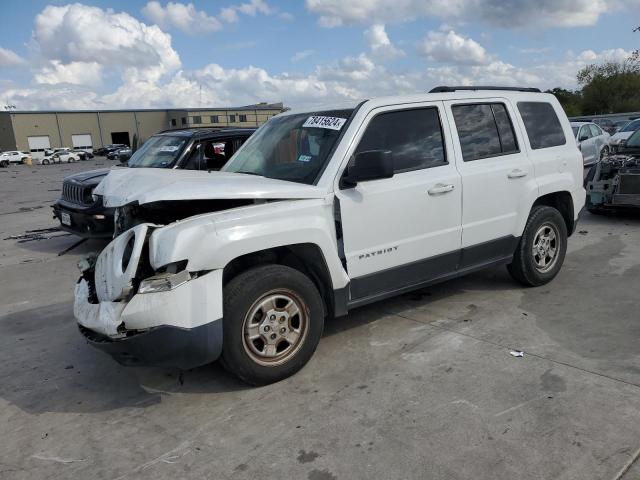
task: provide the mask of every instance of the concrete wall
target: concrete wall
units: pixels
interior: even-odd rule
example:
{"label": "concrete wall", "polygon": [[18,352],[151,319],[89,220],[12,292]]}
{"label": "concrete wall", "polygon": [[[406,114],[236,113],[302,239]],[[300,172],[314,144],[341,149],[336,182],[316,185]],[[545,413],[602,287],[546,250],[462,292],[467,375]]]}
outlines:
{"label": "concrete wall", "polygon": [[62,146],[69,147],[73,147],[72,139],[72,135],[85,134],[91,134],[92,142],[94,148],[101,146],[99,125],[96,113],[92,112],[84,113],[66,112],[57,114],[58,123],[62,137]]}
{"label": "concrete wall", "polygon": [[12,121],[9,113],[0,112],[0,151],[17,150],[16,143],[13,128]]}
{"label": "concrete wall", "polygon": [[11,114],[14,132],[18,150],[23,150],[28,151],[29,147],[27,137],[32,136],[49,136],[50,145],[52,148],[66,146],[62,144],[57,119],[55,113],[22,113],[18,114]]}
{"label": "concrete wall", "polygon": [[168,112],[136,112],[136,114],[138,125],[139,145],[145,141],[151,136],[160,131],[170,129]]}

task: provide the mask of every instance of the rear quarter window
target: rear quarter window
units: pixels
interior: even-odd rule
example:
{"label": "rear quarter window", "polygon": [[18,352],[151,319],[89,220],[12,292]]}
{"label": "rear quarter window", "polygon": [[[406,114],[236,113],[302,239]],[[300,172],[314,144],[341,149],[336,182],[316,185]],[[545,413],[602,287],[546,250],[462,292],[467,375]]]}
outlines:
{"label": "rear quarter window", "polygon": [[565,135],[562,126],[552,105],[546,102],[518,102],[518,109],[522,117],[529,140],[532,149],[541,149],[564,145],[566,141]]}

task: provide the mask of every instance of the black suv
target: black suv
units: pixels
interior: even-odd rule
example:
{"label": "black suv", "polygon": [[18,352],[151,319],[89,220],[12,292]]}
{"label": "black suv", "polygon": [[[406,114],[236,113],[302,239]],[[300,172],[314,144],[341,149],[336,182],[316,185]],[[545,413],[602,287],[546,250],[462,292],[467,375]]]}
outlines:
{"label": "black suv", "polygon": [[[164,131],[149,138],[131,157],[123,167],[136,168],[169,168],[195,170],[219,170],[235,152],[253,133],[255,129],[195,129],[188,129]],[[62,195],[53,206],[54,218],[58,218],[62,229],[85,238],[109,238],[113,236],[113,209],[104,207],[101,198],[93,196],[93,190],[109,172],[110,168],[77,173],[67,177],[63,181]]]}

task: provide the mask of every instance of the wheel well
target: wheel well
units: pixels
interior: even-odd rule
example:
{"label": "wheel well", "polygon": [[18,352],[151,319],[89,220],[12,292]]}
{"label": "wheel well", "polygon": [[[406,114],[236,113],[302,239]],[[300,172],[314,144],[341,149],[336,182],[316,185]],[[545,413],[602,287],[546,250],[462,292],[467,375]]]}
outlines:
{"label": "wheel well", "polygon": [[558,210],[562,215],[565,221],[565,222],[569,236],[574,232],[575,225],[573,200],[570,193],[566,191],[561,191],[548,194],[538,198],[535,202],[533,206],[544,205],[552,207]]}
{"label": "wheel well", "polygon": [[232,279],[241,273],[256,266],[270,264],[284,265],[297,270],[309,277],[313,282],[320,293],[324,304],[325,314],[333,315],[334,309],[333,287],[330,274],[324,257],[320,248],[314,244],[295,244],[258,251],[243,255],[234,259],[225,266],[223,272],[223,285],[225,285]]}

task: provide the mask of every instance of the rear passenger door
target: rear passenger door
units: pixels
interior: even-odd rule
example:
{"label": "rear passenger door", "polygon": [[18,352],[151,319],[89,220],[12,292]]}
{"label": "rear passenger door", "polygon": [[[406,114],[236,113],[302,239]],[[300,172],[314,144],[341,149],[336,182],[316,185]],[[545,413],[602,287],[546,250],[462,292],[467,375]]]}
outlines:
{"label": "rear passenger door", "polygon": [[459,257],[461,209],[461,181],[451,154],[450,137],[442,122],[444,115],[441,102],[416,105],[410,109],[394,106],[375,109],[369,113],[356,137],[348,154],[349,159],[356,153],[373,150],[391,150],[394,162],[394,175],[390,178],[360,182],[356,187],[340,189],[338,177],[335,186],[341,220],[344,254],[351,283],[351,300],[374,296],[426,281],[454,271]]}
{"label": "rear passenger door", "polygon": [[448,114],[452,120],[454,145],[458,169],[461,173],[463,188],[462,223],[462,255],[459,268],[463,269],[470,266],[501,259],[512,255],[517,243],[519,218],[525,214],[537,192],[533,165],[521,146],[521,138],[513,120],[516,116],[512,106],[506,99],[484,99],[480,101],[446,101]]}

